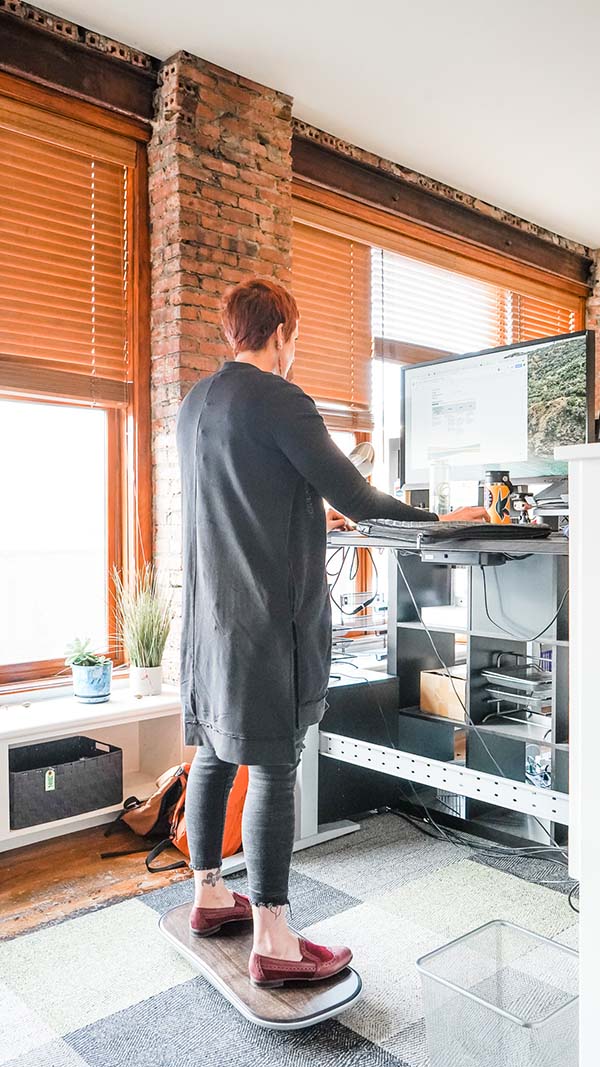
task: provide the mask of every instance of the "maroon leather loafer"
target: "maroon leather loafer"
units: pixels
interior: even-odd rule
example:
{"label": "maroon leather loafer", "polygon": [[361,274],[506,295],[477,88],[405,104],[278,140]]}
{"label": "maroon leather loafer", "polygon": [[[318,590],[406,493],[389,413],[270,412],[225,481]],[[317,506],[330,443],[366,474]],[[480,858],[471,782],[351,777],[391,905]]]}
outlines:
{"label": "maroon leather loafer", "polygon": [[300,937],[298,942],[303,959],[296,961],[273,958],[252,952],[249,959],[250,982],[255,986],[270,987],[279,987],[290,981],[317,981],[332,977],[347,966],[352,958],[352,951],[344,946],[335,946],[329,947],[318,945]]}
{"label": "maroon leather loafer", "polygon": [[198,936],[206,936],[216,933],[225,923],[252,920],[252,907],[248,897],[233,891],[235,902],[234,906],[223,908],[210,908],[193,906],[190,915],[190,928],[192,933]]}

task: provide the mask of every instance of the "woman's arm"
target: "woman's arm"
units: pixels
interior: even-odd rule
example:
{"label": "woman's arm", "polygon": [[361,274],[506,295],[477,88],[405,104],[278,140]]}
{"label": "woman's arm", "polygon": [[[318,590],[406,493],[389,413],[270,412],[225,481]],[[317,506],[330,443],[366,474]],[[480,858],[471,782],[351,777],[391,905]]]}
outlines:
{"label": "woman's arm", "polygon": [[301,475],[342,514],[356,521],[371,518],[390,518],[407,521],[434,521],[438,519],[437,514],[411,507],[391,496],[378,490],[369,484],[332,440],[313,400],[295,385],[273,376],[273,391],[266,414],[270,422],[270,431],[274,441]]}

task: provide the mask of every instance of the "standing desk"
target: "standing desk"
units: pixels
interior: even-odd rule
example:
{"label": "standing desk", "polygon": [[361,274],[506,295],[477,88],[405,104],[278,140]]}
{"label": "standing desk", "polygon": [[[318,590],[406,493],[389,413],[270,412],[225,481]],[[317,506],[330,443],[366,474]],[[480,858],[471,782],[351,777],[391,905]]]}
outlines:
{"label": "standing desk", "polygon": [[[331,533],[328,546],[385,548],[389,557],[388,651],[387,674],[360,671],[366,682],[332,682],[328,694],[329,708],[320,724],[309,727],[297,777],[295,851],[354,832],[361,826],[353,816],[384,805],[397,780],[435,788],[445,794],[463,798],[462,818],[473,819],[485,806],[531,815],[546,823],[553,838],[563,844],[569,820],[568,772],[568,543],[562,536],[532,542],[481,540],[439,543],[433,548],[402,548],[401,564],[419,607],[451,607],[453,568],[467,567],[467,624],[458,630],[455,625],[428,627],[438,650],[448,667],[456,663],[456,633],[463,632],[467,650],[466,710],[475,725],[424,713],[419,706],[420,672],[440,667],[393,558],[399,542],[352,533]],[[558,617],[544,632],[543,646],[553,652],[553,714],[545,723],[481,723],[489,712],[481,669],[494,664],[499,651],[533,655],[532,638],[552,619],[564,598]],[[551,747],[553,766],[551,789],[531,785],[525,774],[526,745],[542,743]],[[224,860],[223,873],[242,869],[245,865],[242,853]],[[456,756],[458,735],[466,739],[464,759]],[[486,569],[487,607],[491,622],[486,611],[481,565]],[[335,760],[336,774],[328,767]]]}

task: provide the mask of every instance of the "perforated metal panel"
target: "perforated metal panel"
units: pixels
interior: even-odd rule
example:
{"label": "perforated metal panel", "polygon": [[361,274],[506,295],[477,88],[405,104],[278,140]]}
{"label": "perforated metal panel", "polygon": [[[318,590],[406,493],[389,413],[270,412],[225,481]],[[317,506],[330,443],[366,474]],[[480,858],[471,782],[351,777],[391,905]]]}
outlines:
{"label": "perforated metal panel", "polygon": [[527,783],[516,782],[462,766],[431,759],[406,752],[321,731],[319,748],[321,755],[363,767],[409,781],[447,790],[454,793],[565,825],[569,823],[569,795],[553,790],[537,788]]}

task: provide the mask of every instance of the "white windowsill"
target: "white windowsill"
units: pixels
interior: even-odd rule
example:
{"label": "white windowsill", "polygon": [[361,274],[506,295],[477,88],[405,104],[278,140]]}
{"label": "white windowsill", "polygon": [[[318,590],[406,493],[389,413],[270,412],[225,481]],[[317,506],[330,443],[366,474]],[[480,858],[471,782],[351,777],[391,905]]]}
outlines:
{"label": "white windowsill", "polygon": [[106,726],[180,713],[180,692],[177,686],[163,684],[162,692],[155,696],[136,697],[132,695],[128,679],[113,683],[109,700],[96,704],[81,704],[73,695],[72,686],[61,690],[59,694],[50,694],[46,691],[35,691],[0,699],[0,740],[21,741],[60,736],[75,729]]}

